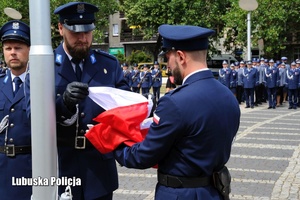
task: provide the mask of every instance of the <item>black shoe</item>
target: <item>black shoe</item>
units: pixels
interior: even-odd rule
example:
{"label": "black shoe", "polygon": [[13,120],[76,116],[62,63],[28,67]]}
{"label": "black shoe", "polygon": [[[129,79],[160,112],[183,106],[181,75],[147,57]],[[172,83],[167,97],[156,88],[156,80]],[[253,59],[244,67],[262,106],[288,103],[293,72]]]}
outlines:
{"label": "black shoe", "polygon": [[294,105],[294,109],[297,109],[296,105],[295,107]]}
{"label": "black shoe", "polygon": [[289,105],[288,109],[292,109],[294,107],[290,106]]}
{"label": "black shoe", "polygon": [[276,106],[273,106],[273,109],[276,109]]}
{"label": "black shoe", "polygon": [[252,104],[251,108],[253,109],[254,107]]}
{"label": "black shoe", "polygon": [[250,106],[246,106],[245,108],[250,108]]}
{"label": "black shoe", "polygon": [[271,109],[273,107],[269,106],[268,109]]}

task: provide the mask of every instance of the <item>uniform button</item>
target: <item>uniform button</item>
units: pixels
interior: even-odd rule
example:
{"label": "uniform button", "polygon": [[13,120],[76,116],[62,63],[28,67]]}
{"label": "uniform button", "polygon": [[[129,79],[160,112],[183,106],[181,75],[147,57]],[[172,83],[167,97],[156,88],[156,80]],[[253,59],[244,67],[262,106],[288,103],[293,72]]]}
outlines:
{"label": "uniform button", "polygon": [[83,134],[86,132],[84,130],[80,130],[80,133]]}
{"label": "uniform button", "polygon": [[80,115],[82,118],[85,117],[85,113],[83,111]]}
{"label": "uniform button", "polygon": [[65,116],[61,116],[61,119],[65,119]]}
{"label": "uniform button", "polygon": [[13,143],[13,138],[11,138],[10,137],[9,142]]}
{"label": "uniform button", "polygon": [[16,110],[13,108],[11,108],[11,112],[14,112]]}
{"label": "uniform button", "polygon": [[14,125],[12,122],[10,125],[11,128],[15,126]]}
{"label": "uniform button", "polygon": [[58,97],[62,96],[60,95],[62,94],[57,94]]}

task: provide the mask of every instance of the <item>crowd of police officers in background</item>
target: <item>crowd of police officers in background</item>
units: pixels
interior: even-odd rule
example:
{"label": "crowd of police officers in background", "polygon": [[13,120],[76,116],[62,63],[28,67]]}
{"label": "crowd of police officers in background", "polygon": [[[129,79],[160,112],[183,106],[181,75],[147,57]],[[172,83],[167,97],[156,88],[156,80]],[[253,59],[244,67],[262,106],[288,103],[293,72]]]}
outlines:
{"label": "crowd of police officers in background", "polygon": [[223,61],[223,68],[219,70],[218,80],[232,91],[236,97],[239,103],[245,102],[246,106],[245,108],[253,108],[264,103],[268,103],[268,109],[275,109],[287,101],[289,104],[288,109],[297,109],[300,105],[300,81],[299,77],[300,71],[300,60],[298,59],[289,64],[287,62],[287,57],[282,57],[280,61],[273,62],[275,61],[273,59],[255,58],[250,61],[242,61],[233,63],[229,65],[226,61]]}
{"label": "crowd of police officers in background", "polygon": [[141,72],[138,68],[138,64],[133,64],[133,70],[130,70],[128,65],[127,63],[123,63],[122,65],[124,77],[133,92],[139,93],[142,92],[142,95],[146,95],[150,93],[150,89],[152,88],[152,93],[156,101],[157,102],[160,97],[160,89],[162,85],[162,74],[160,69],[159,68],[159,64],[156,60],[151,67],[146,64],[144,64]]}

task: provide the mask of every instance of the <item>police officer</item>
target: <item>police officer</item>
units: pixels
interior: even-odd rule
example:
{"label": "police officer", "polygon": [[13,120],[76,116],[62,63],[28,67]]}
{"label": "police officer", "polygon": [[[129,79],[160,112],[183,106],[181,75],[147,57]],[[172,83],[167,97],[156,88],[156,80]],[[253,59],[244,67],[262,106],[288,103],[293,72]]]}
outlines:
{"label": "police officer", "polygon": [[[95,149],[86,139],[84,135],[88,128],[86,124],[95,124],[93,118],[105,111],[88,97],[88,87],[97,86],[106,86],[129,90],[131,90],[123,77],[122,70],[117,59],[105,52],[98,50],[91,50],[93,30],[95,29],[95,12],[99,11],[96,6],[83,2],[70,2],[55,9],[54,13],[59,15],[59,20],[58,27],[60,34],[63,38],[63,42],[56,48],[54,53],[55,59],[55,67],[56,107],[58,150],[59,177],[75,177],[81,179],[81,186],[72,187],[73,200],[92,199],[112,199],[113,191],[118,188],[118,182],[117,171],[115,161],[112,153],[106,154],[102,154]],[[65,187],[59,186],[59,195],[64,191]],[[76,120],[66,120],[69,119],[74,119],[74,116]]]}
{"label": "police officer", "polygon": [[269,105],[268,109],[272,109],[270,108],[276,109],[276,104],[277,106],[276,99],[277,91],[277,87],[279,83],[279,72],[278,68],[274,66],[274,61],[275,60],[271,59],[269,61],[269,66],[265,68],[266,84],[268,96],[268,101]]}
{"label": "police officer", "polygon": [[131,84],[132,90],[133,92],[140,93],[140,89],[139,85],[140,79],[140,70],[138,69],[138,65],[135,63],[134,62],[132,73],[131,71],[131,76],[132,86]]}
{"label": "police officer", "polygon": [[162,85],[162,74],[159,68],[159,64],[156,60],[154,63],[154,69],[152,71],[152,84],[153,94],[156,101],[160,98],[160,89]]}
{"label": "police officer", "polygon": [[[158,30],[163,39],[163,52],[168,60],[168,64],[174,76],[175,83],[182,86],[165,94],[159,101],[150,128],[146,137],[141,143],[135,144],[131,147],[121,146],[115,151],[115,157],[121,165],[131,168],[146,169],[158,164],[158,183],[156,187],[155,200],[176,199],[209,199],[222,200],[221,194],[228,197],[230,177],[225,165],[229,158],[232,142],[239,128],[240,112],[239,105],[233,94],[214,78],[213,73],[207,68],[206,59],[208,44],[208,38],[215,31],[197,26],[181,25],[161,25]],[[212,182],[212,175],[219,171],[227,180],[220,181],[225,186],[222,194]]]}
{"label": "police officer", "polygon": [[298,94],[299,76],[299,69],[296,69],[296,63],[292,61],[290,69],[288,69],[286,74],[287,76],[287,81],[288,95],[289,105],[288,109],[297,109],[298,99]]}
{"label": "police officer", "polygon": [[143,95],[149,93],[152,83],[152,78],[150,70],[149,72],[149,67],[146,63],[145,65],[144,63],[143,70],[140,74],[140,79],[139,86],[142,90],[142,93]]}
{"label": "police officer", "polygon": [[219,75],[218,80],[224,85],[228,88],[230,88],[230,84],[232,80],[232,77],[231,70],[228,66],[228,64],[226,60],[224,60],[222,64],[223,68],[219,70]]}
{"label": "police officer", "polygon": [[254,108],[254,93],[255,87],[258,81],[257,70],[257,69],[252,67],[252,63],[253,62],[249,61],[247,63],[247,69],[246,67],[243,71],[243,79],[244,89],[246,105],[245,109],[246,108]]}
{"label": "police officer", "polygon": [[[4,59],[9,69],[6,70],[6,73],[1,73],[0,78],[0,102],[1,106],[0,117],[0,183],[0,199],[4,200],[19,199],[30,199],[32,194],[32,189],[30,185],[14,186],[17,180],[23,178],[28,179],[32,177],[31,136],[30,121],[27,117],[25,107],[25,98],[23,90],[25,77],[25,73],[29,57],[30,45],[30,30],[28,25],[18,20],[14,20],[6,23],[0,28],[0,35],[2,43]],[[13,182],[13,177],[15,181]]]}
{"label": "police officer", "polygon": [[131,74],[131,72],[128,68],[128,64],[127,63],[123,63],[122,66],[123,70],[123,74],[124,78],[128,84],[129,86],[130,88],[132,84]]}

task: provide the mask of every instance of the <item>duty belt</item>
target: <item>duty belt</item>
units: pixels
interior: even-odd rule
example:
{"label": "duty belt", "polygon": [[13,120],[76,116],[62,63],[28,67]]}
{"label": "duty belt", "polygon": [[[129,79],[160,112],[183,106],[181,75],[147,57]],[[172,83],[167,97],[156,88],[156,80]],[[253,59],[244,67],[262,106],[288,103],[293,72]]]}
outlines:
{"label": "duty belt", "polygon": [[13,144],[9,144],[5,146],[0,146],[0,153],[2,153],[7,154],[5,155],[9,157],[13,157],[17,154],[30,154],[31,152],[31,146],[14,146]]}
{"label": "duty belt", "polygon": [[160,184],[168,187],[179,188],[192,188],[203,187],[211,185],[213,185],[212,181],[212,177],[181,177],[163,174],[158,172],[158,176],[157,177]]}
{"label": "duty belt", "polygon": [[74,147],[76,149],[84,149],[91,148],[93,146],[88,139],[84,136],[75,136],[77,137],[60,138],[58,138],[57,143],[59,147]]}

